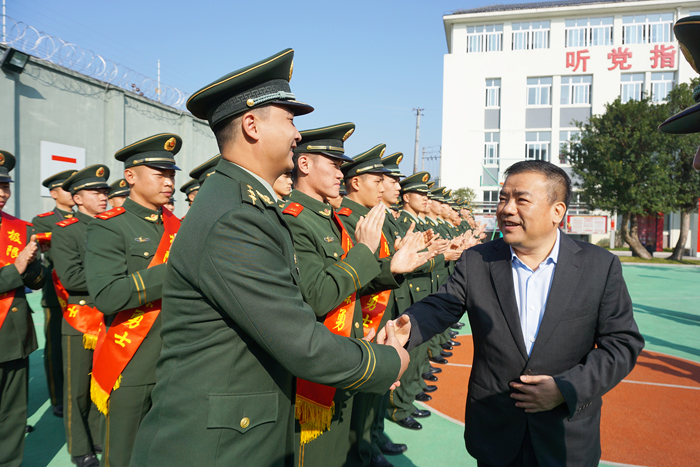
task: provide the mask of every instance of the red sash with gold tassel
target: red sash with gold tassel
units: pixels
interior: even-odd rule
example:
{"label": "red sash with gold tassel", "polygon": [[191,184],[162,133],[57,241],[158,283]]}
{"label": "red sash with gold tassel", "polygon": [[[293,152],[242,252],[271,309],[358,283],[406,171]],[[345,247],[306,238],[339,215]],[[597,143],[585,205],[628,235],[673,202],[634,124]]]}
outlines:
{"label": "red sash with gold tassel", "polygon": [[[0,227],[0,268],[14,263],[21,250],[25,247],[27,240],[26,230],[31,224],[14,217],[3,212],[0,212],[2,220]],[[2,327],[15,297],[15,289],[0,294],[0,328]]]}
{"label": "red sash with gold tassel", "polygon": [[[301,429],[301,446],[315,439],[325,431],[329,429],[335,408],[333,399],[336,392],[336,388],[308,381],[298,378],[295,406],[295,416],[299,421]],[[334,334],[350,338],[352,328],[356,299],[356,293],[354,292],[337,307],[327,314],[324,320],[324,325]],[[344,259],[349,251],[354,245],[348,233],[337,215],[333,213],[333,218],[341,233],[341,243],[344,253],[340,259]]]}
{"label": "red sash with gold tassel", "polygon": [[[103,414],[107,415],[109,411],[109,398],[113,390],[119,388],[122,372],[133,357],[153,325],[161,310],[161,298],[136,308],[119,312],[107,331],[101,324],[97,344],[93,358],[93,370],[91,380],[91,398],[97,407]],[[157,251],[148,267],[153,267],[167,262],[171,245],[180,226],[180,220],[166,209],[162,210],[164,229]]]}
{"label": "red sash with gold tassel", "polygon": [[[365,337],[369,333],[370,329],[374,329],[378,333],[378,328],[389,302],[391,290],[387,290],[373,294],[364,296],[360,298],[363,318],[363,329]],[[380,243],[380,259],[390,256],[390,251],[388,242],[382,232]]]}
{"label": "red sash with gold tassel", "polygon": [[83,334],[83,344],[85,349],[95,349],[97,343],[100,324],[103,320],[104,315],[95,308],[87,305],[72,304],[68,304],[69,294],[61,283],[54,268],[52,272],[52,279],[56,293],[63,316],[67,323],[75,329]]}

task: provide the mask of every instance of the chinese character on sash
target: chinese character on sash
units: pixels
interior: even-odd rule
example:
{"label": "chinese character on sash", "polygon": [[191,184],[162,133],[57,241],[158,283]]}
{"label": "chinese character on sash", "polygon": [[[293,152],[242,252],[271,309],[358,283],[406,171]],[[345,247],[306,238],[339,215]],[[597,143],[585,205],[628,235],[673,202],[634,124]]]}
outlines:
{"label": "chinese character on sash", "polygon": [[652,51],[650,52],[652,56],[650,59],[653,63],[651,68],[656,68],[660,66],[660,68],[673,68],[675,65],[675,57],[676,51],[674,50],[674,46],[662,46],[656,45]]}
{"label": "chinese character on sash", "polygon": [[588,55],[583,55],[589,53],[588,49],[584,49],[575,52],[573,51],[566,53],[566,68],[572,68],[573,66],[573,71],[577,71],[580,65],[582,65],[582,71],[585,72],[587,71],[587,60],[591,57]]}
{"label": "chinese character on sash", "polygon": [[614,48],[607,56],[612,62],[612,66],[607,70],[612,70],[618,67],[621,70],[628,70],[631,68],[631,64],[627,64],[628,58],[632,58],[632,51],[631,53],[627,47],[622,51],[622,47],[618,47],[616,52]]}

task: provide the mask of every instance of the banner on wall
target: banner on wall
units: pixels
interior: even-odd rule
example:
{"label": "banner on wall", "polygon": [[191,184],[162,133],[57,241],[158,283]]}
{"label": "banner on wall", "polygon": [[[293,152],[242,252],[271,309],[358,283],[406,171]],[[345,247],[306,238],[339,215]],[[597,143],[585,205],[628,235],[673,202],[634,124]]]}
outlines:
{"label": "banner on wall", "polygon": [[[40,159],[41,163],[40,170],[40,176],[42,181],[54,174],[67,170],[79,170],[85,167],[85,161],[86,149],[84,148],[46,141],[40,141]],[[40,184],[40,195],[43,197],[51,197],[50,193],[48,189]]]}
{"label": "banner on wall", "polygon": [[568,215],[566,225],[566,234],[606,234],[608,231],[608,216],[594,216],[572,215]]}

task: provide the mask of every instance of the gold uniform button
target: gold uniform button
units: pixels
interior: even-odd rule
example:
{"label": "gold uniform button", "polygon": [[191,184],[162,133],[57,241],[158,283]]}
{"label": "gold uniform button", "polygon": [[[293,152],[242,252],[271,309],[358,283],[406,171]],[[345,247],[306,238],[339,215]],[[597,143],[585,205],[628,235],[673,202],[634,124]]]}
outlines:
{"label": "gold uniform button", "polygon": [[18,308],[16,307],[12,307],[11,310],[13,312],[17,312],[18,310]]}
{"label": "gold uniform button", "polygon": [[148,257],[150,253],[148,252],[144,252],[144,256],[147,257]]}
{"label": "gold uniform button", "polygon": [[244,417],[240,422],[240,426],[244,429],[248,427],[250,423],[250,421],[248,417]]}
{"label": "gold uniform button", "polygon": [[80,305],[82,306],[86,304],[85,300],[80,300],[79,302],[79,306]]}
{"label": "gold uniform button", "polygon": [[338,257],[338,253],[336,251],[334,254],[334,257]]}
{"label": "gold uniform button", "polygon": [[360,327],[359,322],[355,322],[355,328],[359,328]]}
{"label": "gold uniform button", "polygon": [[412,288],[414,286],[411,284],[408,285]]}
{"label": "gold uniform button", "polygon": [[418,287],[416,287],[416,291],[420,291],[420,288]]}

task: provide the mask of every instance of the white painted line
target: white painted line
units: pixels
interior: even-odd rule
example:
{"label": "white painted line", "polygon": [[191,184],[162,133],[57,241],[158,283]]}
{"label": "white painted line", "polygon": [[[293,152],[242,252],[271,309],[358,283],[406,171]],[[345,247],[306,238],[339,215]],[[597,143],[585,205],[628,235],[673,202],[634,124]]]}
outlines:
{"label": "white painted line", "polygon": [[43,405],[33,414],[29,418],[28,416],[27,424],[32,425],[36,424],[47,410],[51,409],[51,402],[48,398]]}
{"label": "white painted line", "polygon": [[473,365],[460,364],[452,363],[448,363],[444,366],[451,366],[464,367],[471,368],[472,366]]}
{"label": "white painted line", "polygon": [[640,381],[628,380],[624,380],[621,382],[629,383],[645,385],[659,386],[666,387],[686,389],[696,390],[700,390],[700,387],[677,385],[661,383],[646,382]]}
{"label": "white painted line", "polygon": [[648,466],[644,466],[633,464],[619,463],[608,461],[601,459],[600,461],[610,465],[624,467],[650,467]]}
{"label": "white painted line", "polygon": [[445,414],[435,409],[424,403],[417,401],[413,402],[420,406],[425,408],[426,410],[430,410],[431,412],[436,414],[447,420],[464,427],[465,425],[464,423]]}

